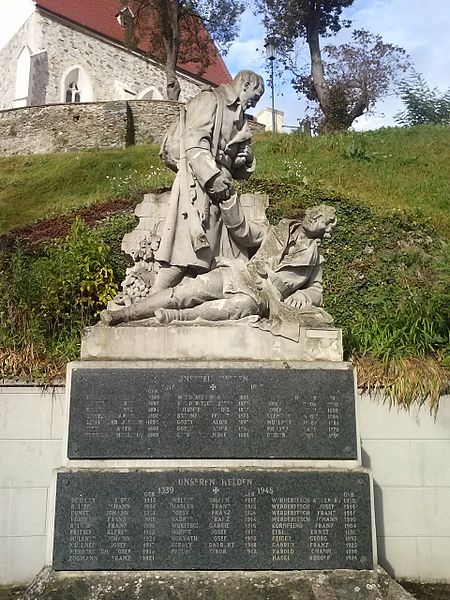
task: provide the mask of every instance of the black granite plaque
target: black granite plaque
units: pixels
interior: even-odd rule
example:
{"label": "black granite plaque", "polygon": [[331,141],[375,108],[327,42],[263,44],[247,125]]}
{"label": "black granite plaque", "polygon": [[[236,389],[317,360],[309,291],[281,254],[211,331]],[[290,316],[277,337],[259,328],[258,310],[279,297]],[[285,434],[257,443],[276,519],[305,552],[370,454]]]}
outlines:
{"label": "black granite plaque", "polygon": [[89,472],[62,473],[58,475],[54,551],[54,569],[60,570],[198,569],[202,570],[255,569],[260,570],[361,568],[373,568],[371,529],[370,487],[368,474],[363,472],[338,471],[258,471],[248,470],[210,471],[101,473]]}
{"label": "black granite plaque", "polygon": [[71,381],[68,456],[74,458],[243,457],[326,459],[357,459],[354,381],[351,369],[180,369],[116,368],[104,369],[80,368],[73,370]]}

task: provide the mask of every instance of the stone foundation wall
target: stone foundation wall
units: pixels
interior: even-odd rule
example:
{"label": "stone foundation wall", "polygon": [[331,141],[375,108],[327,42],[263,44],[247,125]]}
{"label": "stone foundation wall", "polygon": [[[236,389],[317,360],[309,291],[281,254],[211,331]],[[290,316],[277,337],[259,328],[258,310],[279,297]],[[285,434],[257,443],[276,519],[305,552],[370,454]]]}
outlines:
{"label": "stone foundation wall", "polygon": [[150,142],[160,143],[165,133],[173,121],[178,117],[180,104],[174,101],[154,100],[155,101],[141,100],[133,100],[128,102],[132,118],[132,128],[134,132],[134,143],[138,145],[144,144]]}
{"label": "stone foundation wall", "polygon": [[[84,149],[112,149],[123,148],[131,144],[160,143],[169,126],[178,115],[180,103],[163,100],[140,100],[132,101],[118,100],[109,102],[72,104],[60,104],[30,107],[0,111],[0,156],[76,151]],[[264,130],[263,125],[250,121],[250,127],[254,132]]]}
{"label": "stone foundation wall", "polygon": [[0,112],[0,155],[35,154],[72,151],[81,149],[94,148],[106,149],[117,148],[124,148],[127,144],[128,136],[127,132],[129,119],[126,101],[114,101],[114,102],[91,104],[66,104],[47,106],[23,108]]}

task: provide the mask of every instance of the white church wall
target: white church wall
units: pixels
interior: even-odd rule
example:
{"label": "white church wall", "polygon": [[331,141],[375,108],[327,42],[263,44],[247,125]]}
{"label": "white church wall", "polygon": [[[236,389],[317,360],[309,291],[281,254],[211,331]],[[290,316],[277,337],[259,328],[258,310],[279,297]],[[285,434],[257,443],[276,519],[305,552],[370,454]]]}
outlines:
{"label": "white church wall", "polygon": [[[79,68],[84,80],[80,80],[81,101],[93,101],[97,102],[121,99],[132,99],[134,93],[136,98],[150,86],[154,86],[164,98],[165,94],[165,77],[163,69],[158,64],[139,55],[128,51],[115,44],[107,42],[92,34],[86,33],[76,26],[69,26],[62,22],[39,13],[39,29],[41,38],[40,47],[47,50],[49,70],[49,77],[46,104],[63,102],[67,74],[73,69]],[[180,99],[182,101],[196,93],[201,85],[187,77],[180,76],[182,91]],[[86,94],[86,86],[91,86],[92,94]],[[83,96],[93,96],[88,100],[84,100]]]}
{"label": "white church wall", "polygon": [[31,51],[28,45],[24,45],[17,60],[16,77],[16,81],[13,104],[13,108],[26,107],[29,103],[29,98],[31,74]]}
{"label": "white church wall", "polygon": [[[38,26],[38,16],[34,12],[18,31],[0,51],[0,62],[2,69],[2,75],[0,78],[0,110],[8,109],[13,107],[16,96],[17,70],[17,62],[23,50],[26,45],[30,50],[32,55],[40,51],[37,45],[36,27]],[[31,83],[31,91],[33,88],[33,80]],[[24,76],[18,78],[24,81]],[[33,66],[33,60],[31,60],[31,66]]]}
{"label": "white church wall", "polygon": [[[166,97],[166,87],[164,69],[157,63],[102,39],[94,34],[84,32],[81,28],[47,16],[36,10],[0,52],[0,63],[2,67],[2,78],[0,78],[0,111],[22,106],[32,106],[65,102],[67,77],[70,72],[79,70],[81,97],[82,102],[119,100],[120,99],[140,99],[146,96],[149,89],[153,89],[153,99],[161,99]],[[203,84],[188,76],[179,75],[181,90],[180,101],[184,101],[196,94]],[[26,46],[30,49],[30,55],[27,76],[23,63],[19,68],[19,80],[20,94],[16,95],[18,59]],[[29,83],[27,96],[23,93],[27,79]]]}

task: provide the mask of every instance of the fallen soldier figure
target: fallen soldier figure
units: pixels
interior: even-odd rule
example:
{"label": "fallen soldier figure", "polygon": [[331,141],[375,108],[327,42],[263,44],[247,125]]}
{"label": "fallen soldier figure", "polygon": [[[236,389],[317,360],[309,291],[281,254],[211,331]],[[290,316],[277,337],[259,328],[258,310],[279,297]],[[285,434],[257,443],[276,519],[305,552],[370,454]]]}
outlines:
{"label": "fallen soldier figure", "polygon": [[299,324],[304,324],[331,325],[333,319],[321,308],[323,296],[322,280],[323,258],[319,248],[322,237],[329,237],[336,224],[336,214],[332,207],[322,205],[307,210],[303,221],[281,221],[279,225],[268,230],[258,251],[249,261],[237,260],[223,260],[214,270],[191,279],[185,279],[177,286],[160,291],[130,306],[115,311],[105,310],[101,312],[101,321],[107,326],[154,317],[161,323],[169,323],[173,321],[193,321],[200,318],[209,321],[235,320],[254,315],[264,319],[258,326],[275,334],[294,339],[298,337]]}

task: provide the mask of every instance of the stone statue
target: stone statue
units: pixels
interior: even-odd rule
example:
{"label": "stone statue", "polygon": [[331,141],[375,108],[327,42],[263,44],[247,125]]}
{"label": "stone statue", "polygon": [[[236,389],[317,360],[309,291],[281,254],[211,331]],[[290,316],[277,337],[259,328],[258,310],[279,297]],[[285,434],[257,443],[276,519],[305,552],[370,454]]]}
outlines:
{"label": "stone statue", "polygon": [[[153,292],[174,286],[181,281],[186,273],[196,274],[209,271],[215,267],[218,257],[248,259],[248,240],[238,239],[229,228],[227,214],[240,200],[234,194],[233,179],[246,180],[255,169],[255,161],[251,146],[250,128],[243,112],[248,108],[255,106],[264,91],[264,83],[261,77],[252,71],[240,71],[231,84],[223,84],[214,89],[210,88],[201,92],[188,102],[186,108],[180,111],[180,120],[170,128],[163,142],[160,154],[166,164],[177,173],[170,197],[159,248],[154,254],[160,268],[153,285]],[[260,245],[262,238],[262,230],[259,237],[254,237],[252,244]]]}
{"label": "stone statue", "polygon": [[[332,325],[332,318],[320,308],[322,301],[322,266],[323,260],[320,250],[320,242],[323,237],[328,237],[336,224],[336,216],[334,208],[322,205],[307,210],[303,221],[282,220],[279,225],[268,230],[256,254],[248,261],[241,259],[222,259],[214,270],[193,278],[186,278],[176,286],[158,291],[141,301],[116,311],[103,311],[100,318],[104,324],[111,325],[155,316],[159,322],[190,321],[200,318],[210,321],[233,320],[254,315],[260,317],[256,325],[274,334],[298,340],[299,326],[304,325]],[[248,231],[248,225],[243,214],[239,213],[238,200],[235,196],[231,199],[241,222],[238,229]]]}

